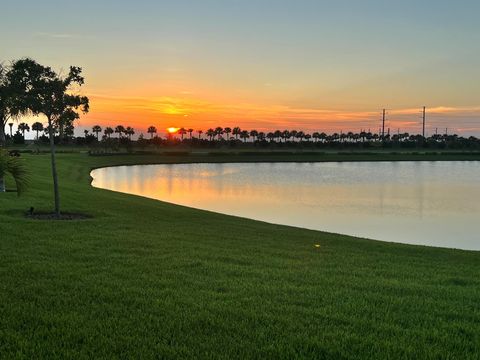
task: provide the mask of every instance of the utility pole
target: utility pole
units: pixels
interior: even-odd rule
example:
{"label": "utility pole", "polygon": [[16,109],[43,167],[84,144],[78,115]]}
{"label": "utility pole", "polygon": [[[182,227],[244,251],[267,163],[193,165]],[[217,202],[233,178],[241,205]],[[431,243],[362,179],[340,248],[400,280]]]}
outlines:
{"label": "utility pole", "polygon": [[426,119],[426,108],[424,105],[423,110],[423,130],[422,135],[423,133],[423,137],[425,140],[425,135]]}
{"label": "utility pole", "polygon": [[382,124],[382,140],[384,139],[385,135],[385,125],[386,113],[386,109],[383,109]]}

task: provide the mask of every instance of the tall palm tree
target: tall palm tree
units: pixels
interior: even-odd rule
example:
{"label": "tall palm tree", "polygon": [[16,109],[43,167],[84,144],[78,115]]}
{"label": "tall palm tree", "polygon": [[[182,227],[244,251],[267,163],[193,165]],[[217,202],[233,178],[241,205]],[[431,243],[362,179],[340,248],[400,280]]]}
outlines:
{"label": "tall palm tree", "polygon": [[125,130],[125,134],[127,135],[129,140],[131,140],[131,138],[135,133],[134,129],[130,127],[127,127]]}
{"label": "tall palm tree", "polygon": [[239,137],[240,136],[242,131],[240,127],[234,127],[232,133],[235,137],[237,141]]}
{"label": "tall palm tree", "polygon": [[126,131],[125,127],[122,125],[118,125],[117,127],[116,125],[114,132],[119,134],[119,138],[123,137],[122,136]]}
{"label": "tall palm tree", "polygon": [[114,132],[114,129],[110,127],[106,127],[104,131],[104,133],[109,139]]}
{"label": "tall palm tree", "polygon": [[44,130],[43,124],[39,122],[34,122],[36,123],[32,124],[32,130],[35,131],[36,131],[36,138],[38,141],[39,137],[39,132]]}
{"label": "tall palm tree", "polygon": [[151,137],[152,139],[154,135],[155,134],[157,133],[157,128],[155,126],[151,126],[147,129],[147,133],[149,133]]}
{"label": "tall palm tree", "polygon": [[268,132],[270,133],[267,133],[266,138],[267,136],[267,140],[268,138],[271,143],[274,139],[275,137],[275,134],[272,132]]}
{"label": "tall palm tree", "polygon": [[192,134],[194,131],[194,130],[190,128],[186,131],[189,133],[189,139],[192,140]]}
{"label": "tall palm tree", "polygon": [[274,133],[275,137],[277,140],[278,142],[282,136],[282,131],[278,130],[277,129]]}
{"label": "tall palm tree", "polygon": [[227,140],[231,140],[229,139],[229,135],[232,131],[233,130],[229,127],[226,127],[225,129],[224,127],[224,133],[226,134]]}
{"label": "tall palm tree", "polygon": [[215,130],[214,130],[210,128],[210,129],[207,130],[206,135],[209,137],[209,141],[212,141],[212,139],[215,135],[216,134]]}
{"label": "tall palm tree", "polygon": [[23,138],[25,138],[25,132],[29,132],[30,130],[30,126],[26,123],[23,122],[18,125],[18,129],[22,134]]}
{"label": "tall palm tree", "polygon": [[291,130],[290,133],[290,138],[291,136],[294,142],[297,135],[298,131],[297,133],[297,130]]}
{"label": "tall palm tree", "polygon": [[222,139],[222,134],[223,136],[224,131],[222,127],[217,127],[215,130],[215,134],[216,134],[219,141]]}
{"label": "tall palm tree", "polygon": [[5,177],[8,173],[12,176],[15,182],[17,190],[17,194],[20,195],[25,191],[28,186],[29,182],[29,173],[23,161],[17,157],[13,157],[9,155],[7,151],[0,150],[0,193],[1,193],[6,191],[5,184]]}
{"label": "tall palm tree", "polygon": [[97,125],[96,125],[92,127],[92,132],[96,134],[97,140],[98,142],[99,138],[99,133],[103,132],[102,131],[102,130],[101,126]]}
{"label": "tall palm tree", "polygon": [[200,140],[202,138],[203,130],[197,130],[197,132]]}
{"label": "tall palm tree", "polygon": [[245,131],[241,131],[240,137],[244,140],[245,143],[249,137],[250,136],[248,131],[244,130]]}
{"label": "tall palm tree", "polygon": [[183,127],[179,129],[178,132],[181,136],[181,139],[183,142],[184,136],[187,132],[185,128],[183,128]]}
{"label": "tall palm tree", "polygon": [[254,129],[255,130],[251,130],[250,132],[250,136],[253,138],[253,142],[255,142],[257,140],[258,136],[258,131]]}
{"label": "tall palm tree", "polygon": [[303,142],[303,137],[304,139],[305,135],[303,131],[299,131],[298,133],[297,131],[296,137],[299,139],[300,143]]}

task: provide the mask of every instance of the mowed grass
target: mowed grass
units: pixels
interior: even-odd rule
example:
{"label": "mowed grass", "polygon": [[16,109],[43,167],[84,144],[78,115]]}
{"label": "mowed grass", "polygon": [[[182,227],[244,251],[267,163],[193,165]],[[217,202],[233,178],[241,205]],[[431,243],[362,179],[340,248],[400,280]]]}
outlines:
{"label": "mowed grass", "polygon": [[[22,215],[31,205],[40,211],[53,208],[49,159],[48,155],[22,156],[32,170],[32,189],[23,197],[18,198],[15,193],[0,194],[0,358],[6,358],[275,358],[343,358],[478,359],[480,355],[480,253],[385,243],[264,223],[196,210],[133,196],[92,188],[89,183],[90,168],[119,164],[193,161],[187,157],[161,156],[132,156],[90,157],[84,154],[60,154],[58,158],[63,211],[90,213],[94,217],[88,220],[55,222],[26,219]],[[201,161],[224,161],[229,159],[218,157]]]}

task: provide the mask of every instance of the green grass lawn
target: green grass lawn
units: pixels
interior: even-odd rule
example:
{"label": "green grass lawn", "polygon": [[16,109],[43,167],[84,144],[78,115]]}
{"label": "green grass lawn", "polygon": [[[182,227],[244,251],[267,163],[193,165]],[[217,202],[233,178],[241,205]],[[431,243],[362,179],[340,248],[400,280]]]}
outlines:
{"label": "green grass lawn", "polygon": [[[31,205],[40,211],[54,208],[48,155],[23,155],[32,171],[32,189],[19,199],[15,193],[0,194],[0,358],[274,358],[387,358],[476,359],[480,358],[480,253],[385,243],[264,223],[196,210],[123,194],[92,188],[89,183],[90,168],[119,164],[194,161],[227,161],[228,157],[131,156],[89,157],[85,154],[59,154],[59,172],[63,210],[91,214],[93,219],[57,222],[26,219],[22,215]],[[269,160],[269,155],[255,159]]]}

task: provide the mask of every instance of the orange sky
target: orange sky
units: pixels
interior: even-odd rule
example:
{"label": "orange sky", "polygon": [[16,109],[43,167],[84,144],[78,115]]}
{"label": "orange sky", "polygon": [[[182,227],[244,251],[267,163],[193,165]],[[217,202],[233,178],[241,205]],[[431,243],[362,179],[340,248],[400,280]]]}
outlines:
{"label": "orange sky", "polygon": [[[120,124],[134,127],[137,133],[145,133],[148,126],[153,125],[162,133],[169,126],[191,128],[198,130],[205,130],[219,126],[226,127],[239,126],[244,129],[264,131],[290,129],[332,132],[369,130],[376,132],[380,126],[381,109],[369,111],[326,110],[311,108],[291,107],[283,105],[263,105],[251,103],[220,103],[197,98],[187,94],[177,97],[119,97],[99,95],[89,95],[91,103],[91,113],[83,116],[79,123],[82,128],[88,128],[96,124],[104,126],[115,126]],[[464,120],[479,113],[480,107],[438,107],[427,109],[428,113],[427,129],[432,133],[437,127],[442,133],[446,127],[450,127],[450,131],[465,132],[470,131]],[[421,107],[404,109],[387,109],[387,126],[395,133],[399,127],[402,132],[419,132],[421,125]],[[461,119],[461,123],[455,123],[456,118]]]}

